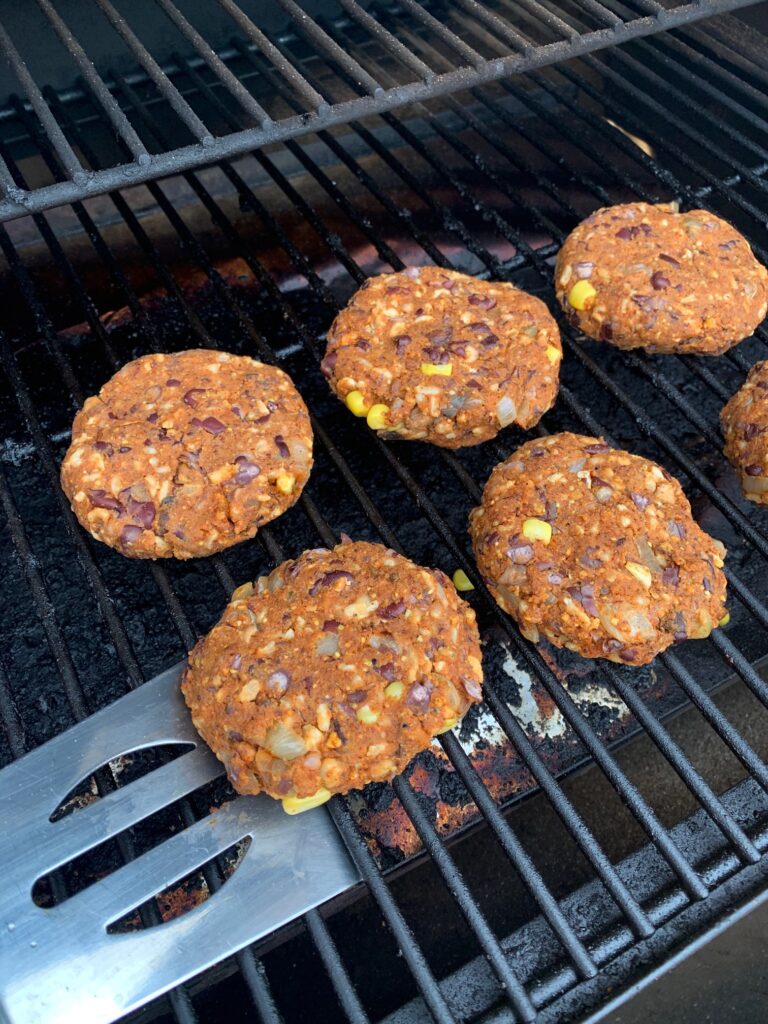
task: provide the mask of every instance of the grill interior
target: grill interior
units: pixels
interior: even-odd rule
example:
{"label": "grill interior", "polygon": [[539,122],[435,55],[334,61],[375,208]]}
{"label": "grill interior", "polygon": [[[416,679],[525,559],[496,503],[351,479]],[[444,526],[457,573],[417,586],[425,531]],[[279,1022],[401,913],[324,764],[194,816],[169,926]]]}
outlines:
{"label": "grill interior", "polygon": [[[7,164],[0,161],[0,217],[16,216],[115,188],[238,155],[259,146],[414,101],[505,77],[745,4],[743,0],[637,0],[633,5],[587,0],[558,5],[531,0],[487,4],[472,0],[423,6],[414,0],[403,0],[398,6],[373,4],[370,0],[266,0],[251,15],[235,0],[219,0],[219,5],[183,4],[162,0],[139,7],[116,0],[40,1],[12,10],[10,35],[0,24],[0,97],[21,86],[34,124],[49,139],[61,172],[34,183],[22,183]],[[98,168],[81,154],[77,139],[54,109],[56,90],[69,85],[76,68],[82,79],[75,89],[64,89],[64,95],[96,103],[97,116],[122,145],[110,148]],[[190,55],[191,66],[224,96],[231,115],[224,129],[209,113],[203,91],[186,86],[187,62],[177,50]],[[139,85],[143,103],[161,109],[166,139],[160,143],[134,106],[128,87]],[[232,31],[239,37],[228,45]]]}
{"label": "grill interior", "polygon": [[[0,658],[0,759],[9,762],[183,657],[198,635],[213,625],[233,587],[308,547],[334,543],[340,533],[382,541],[420,562],[468,573],[485,643],[486,703],[390,786],[379,784],[329,808],[367,884],[141,1010],[146,1019],[302,1021],[312,992],[312,1021],[562,1019],[582,1014],[765,887],[766,754],[766,512],[745,503],[721,450],[716,414],[768,343],[765,329],[717,361],[628,354],[584,340],[560,319],[566,350],[560,399],[539,430],[595,432],[662,463],[684,483],[699,523],[727,544],[731,623],[704,642],[682,645],[642,671],[589,662],[528,644],[488,597],[470,556],[465,521],[492,466],[525,438],[512,428],[487,445],[457,453],[379,442],[330,397],[318,368],[324,333],[337,309],[369,274],[423,261],[509,280],[551,303],[551,260],[567,230],[596,206],[638,198],[707,207],[737,224],[765,262],[767,123],[760,37],[728,15],[525,74],[272,144],[236,159],[0,225],[2,315],[0,343],[0,562],[4,581]],[[120,365],[145,351],[214,346],[279,361],[297,383],[315,417],[316,467],[300,504],[247,545],[189,565],[132,563],[90,540],[75,523],[57,480],[74,410]],[[37,901],[49,906],[189,823],[227,795],[220,783],[43,882]],[[0,155],[20,190],[68,179],[69,172],[29,104],[14,98],[1,121]],[[87,86],[45,96],[85,166],[117,167],[126,151]],[[180,145],[166,102],[139,70],[111,74],[125,112],[159,154]],[[208,66],[176,54],[173,80],[218,138],[238,130],[241,118]],[[236,853],[148,905],[126,927],[150,926],[213,893],[236,864]],[[405,5],[385,12],[396,36],[440,73],[456,67],[439,40]],[[239,78],[300,114],[289,84],[238,38],[229,63]],[[374,61],[384,89],[397,82],[381,48],[355,21],[320,22],[347,54]],[[520,11],[532,32],[547,33],[556,17],[582,38],[592,25],[591,5],[528,3]],[[344,97],[347,71],[304,51],[301,73],[323,96]],[[64,811],[145,769],[138,759],[109,766]],[[469,6],[455,5],[452,28],[480,33]],[[625,24],[658,4],[615,5]],[[288,34],[274,38],[295,60],[303,55],[300,40]],[[505,53],[489,26],[482,45]]]}

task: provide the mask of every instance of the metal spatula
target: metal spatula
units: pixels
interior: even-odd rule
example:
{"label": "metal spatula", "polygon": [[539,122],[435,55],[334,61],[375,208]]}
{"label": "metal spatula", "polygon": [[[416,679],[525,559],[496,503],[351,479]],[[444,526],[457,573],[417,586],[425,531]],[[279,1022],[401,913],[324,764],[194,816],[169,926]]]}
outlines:
{"label": "metal spatula", "polygon": [[[182,666],[176,666],[0,772],[0,1020],[14,1024],[101,1024],[115,1019],[353,885],[360,878],[324,807],[291,818],[268,797],[240,797],[52,908],[42,909],[32,901],[34,881],[220,775],[223,769],[196,734],[178,687]],[[107,933],[109,924],[248,836],[251,843],[235,871],[218,892],[182,917],[145,930],[119,934]],[[120,755],[155,745],[194,744],[194,749],[59,820],[49,820],[59,803],[77,784]]]}

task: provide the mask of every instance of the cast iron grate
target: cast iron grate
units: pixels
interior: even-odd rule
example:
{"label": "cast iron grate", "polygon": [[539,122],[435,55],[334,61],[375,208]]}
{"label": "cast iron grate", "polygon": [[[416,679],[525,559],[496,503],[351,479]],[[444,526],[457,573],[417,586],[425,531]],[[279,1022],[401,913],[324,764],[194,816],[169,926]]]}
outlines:
{"label": "cast iron grate", "polygon": [[[399,0],[400,14],[434,38],[435,54],[399,32],[401,21],[370,13],[366,0],[336,0],[332,10],[311,1],[302,7],[293,0],[275,0],[250,16],[236,0],[221,0],[216,34],[239,31],[238,43],[264,58],[266,70],[247,81],[227,59],[213,50],[206,40],[209,23],[199,28],[174,0],[156,0],[179,46],[194,53],[198,67],[211,73],[235,115],[226,130],[215,129],[180,82],[184,70],[170,65],[164,70],[145,41],[147,11],[134,4],[124,16],[112,0],[87,0],[93,11],[77,11],[77,33],[51,0],[37,0],[40,11],[27,11],[23,34],[0,25],[0,50],[23,92],[27,110],[46,134],[62,173],[54,179],[22,186],[7,165],[0,160],[0,221],[7,219],[237,155],[266,144],[375,113],[502,78],[745,5],[755,0],[639,0],[633,7],[610,0],[583,0],[577,20],[540,0],[526,0],[519,4],[470,0],[424,8],[415,0]],[[105,120],[123,144],[106,165],[97,168],[82,159],[74,135],[53,109],[35,76],[47,81],[45,61],[35,61],[48,40],[59,62],[67,53],[98,118]],[[120,101],[113,77],[90,56],[99,52],[104,31],[137,62],[150,102],[163,105],[172,132],[162,142],[145,130],[134,110]],[[339,42],[314,13],[317,9],[346,20],[355,47]],[[335,70],[346,83],[342,90],[305,69],[319,61]],[[276,73],[288,92],[284,103],[263,91],[265,71]],[[292,32],[296,35],[287,49],[280,41]],[[273,25],[272,35],[261,30],[265,22]],[[365,52],[373,43],[376,59]]]}
{"label": "cast iron grate", "polygon": [[[732,218],[762,250],[766,207],[764,174],[768,119],[760,89],[766,75],[747,50],[734,54],[730,19],[708,28],[676,33],[534,74],[531,78],[352,123],[350,129],[276,146],[244,162],[181,178],[188,196],[169,182],[42,216],[0,229],[6,263],[0,394],[5,445],[0,464],[5,615],[0,673],[3,760],[10,760],[178,658],[214,617],[235,585],[307,545],[333,542],[339,531],[375,537],[449,571],[460,565],[474,579],[489,650],[488,709],[562,822],[563,846],[585,860],[587,888],[561,893],[547,853],[499,812],[499,802],[453,735],[441,747],[522,883],[529,920],[512,934],[457,847],[445,846],[431,801],[413,772],[392,787],[444,886],[462,943],[480,958],[438,984],[428,926],[416,919],[395,880],[385,879],[361,831],[368,823],[359,808],[337,798],[330,808],[389,931],[374,970],[395,972],[395,991],[379,994],[341,925],[312,911],[303,922],[321,964],[328,1001],[313,1008],[317,1020],[384,1018],[457,1020],[495,1011],[527,1020],[586,1010],[631,973],[631,962],[657,957],[763,886],[767,772],[753,737],[733,725],[709,690],[737,674],[763,716],[768,692],[756,665],[764,655],[766,518],[741,501],[719,453],[716,410],[767,344],[765,330],[716,364],[628,356],[588,344],[568,330],[563,394],[544,427],[605,432],[657,458],[684,479],[703,519],[729,545],[733,624],[707,641],[663,658],[661,671],[711,726],[721,755],[742,764],[735,789],[720,794],[701,760],[686,756],[652,691],[635,673],[599,666],[602,679],[684,782],[697,812],[689,822],[664,822],[616,752],[597,712],[578,703],[579,685],[563,687],[564,666],[523,641],[483,592],[467,550],[463,523],[489,467],[520,440],[513,430],[494,445],[456,456],[383,445],[354,427],[327,395],[318,373],[319,338],[337,306],[368,273],[418,258],[502,276],[547,295],[551,256],[573,221],[600,203],[636,196],[706,205]],[[83,537],[58,489],[57,470],[74,406],[124,360],[153,348],[216,344],[273,357],[266,333],[317,415],[318,467],[302,505],[242,550],[191,567],[131,565]],[[584,756],[592,757],[650,845],[617,866],[606,852],[606,823],[588,820],[556,776],[551,743],[523,727],[508,706],[515,696],[498,670],[499,656],[511,657],[556,708]],[[290,946],[274,952],[245,950],[229,966],[243,995],[242,1018],[301,1020],[301,1008],[277,962]],[[94,104],[83,130],[52,93],[50,107],[92,167],[114,159],[116,143]],[[161,109],[142,102],[141,83],[114,75],[125,107],[162,146],[167,129]],[[177,1020],[217,1019],[212,1002],[191,983],[166,997]],[[225,123],[231,114],[216,78],[180,60],[187,83]],[[68,173],[22,103],[14,111],[56,177]],[[25,184],[14,147],[0,143],[0,151],[19,188]],[[529,4],[530,21],[557,13],[553,4]],[[222,270],[216,251],[238,258],[243,273]],[[354,47],[342,26],[323,24],[347,50]],[[223,881],[220,866],[210,866],[205,883],[214,891]],[[89,257],[70,228],[69,215],[86,233]],[[649,157],[625,132],[644,137],[656,152]],[[246,47],[241,56],[269,75],[260,58]],[[178,247],[196,275],[178,273]],[[580,26],[576,4],[556,10]],[[275,243],[265,256],[255,226]],[[181,821],[194,820],[195,806],[178,808]],[[399,1013],[394,995],[417,1000]],[[260,286],[254,299],[243,285],[247,276]],[[392,800],[383,786],[370,800]],[[156,285],[168,294],[147,300]]]}

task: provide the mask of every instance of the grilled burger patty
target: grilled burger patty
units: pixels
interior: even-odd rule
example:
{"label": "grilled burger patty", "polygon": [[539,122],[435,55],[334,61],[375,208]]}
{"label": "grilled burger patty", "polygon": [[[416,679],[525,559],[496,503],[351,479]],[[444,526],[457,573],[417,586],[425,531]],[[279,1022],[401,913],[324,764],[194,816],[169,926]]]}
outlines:
{"label": "grilled burger patty", "polygon": [[725,441],[724,452],[739,474],[745,496],[754,502],[768,504],[768,361],[760,361],[752,367],[744,384],[731,398],[721,411],[721,424]]}
{"label": "grilled burger patty", "polygon": [[379,544],[345,541],[332,550],[316,549],[281,564],[269,576],[237,589],[218,624],[195,646],[181,687],[197,729],[224,765],[235,788],[242,793],[268,792],[291,813],[322,802],[333,794],[394,777],[437,734],[453,726],[481,696],[481,654],[474,612],[459,597],[450,581],[440,571],[423,568]]}
{"label": "grilled burger patty", "polygon": [[312,433],[305,404],[288,376],[280,369],[243,356],[201,349],[171,354],[150,354],[127,364],[106,383],[97,396],[88,398],[74,420],[71,444],[62,465],[61,482],[79,521],[95,538],[134,558],[176,557],[182,559],[211,554],[255,535],[258,529],[297,502],[312,467]]}
{"label": "grilled burger patty", "polygon": [[573,324],[590,337],[627,349],[642,347],[651,352],[720,355],[752,333],[768,310],[768,272],[754,256],[745,238],[727,222],[704,210],[675,213],[669,206],[632,203],[598,209],[570,233],[558,255],[555,270],[556,296]]}
{"label": "grilled burger patty", "polygon": [[601,657],[628,664],[645,664],[674,642],[707,636],[725,616],[724,546],[701,530],[692,518],[690,506],[678,482],[659,466],[644,458],[613,449],[597,438],[561,433],[526,443],[494,469],[484,489],[482,504],[471,513],[470,528],[478,566],[499,605],[516,619],[525,635],[536,643],[540,636],[589,658]]}
{"label": "grilled burger patty", "polygon": [[336,318],[328,334],[328,348],[322,367],[333,390],[357,416],[365,416],[369,425],[384,437],[426,441],[447,448],[469,447],[494,437],[503,426],[514,423],[526,428],[533,426],[555,402],[562,351],[557,325],[542,301],[506,283],[489,282],[427,265],[369,279]]}

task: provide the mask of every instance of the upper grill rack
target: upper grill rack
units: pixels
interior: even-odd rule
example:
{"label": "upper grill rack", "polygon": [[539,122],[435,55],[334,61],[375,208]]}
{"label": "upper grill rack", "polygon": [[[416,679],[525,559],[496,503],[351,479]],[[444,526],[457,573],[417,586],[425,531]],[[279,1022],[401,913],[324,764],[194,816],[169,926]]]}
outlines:
{"label": "upper grill rack", "polygon": [[[527,71],[754,2],[749,0],[636,1],[633,10],[612,0],[582,0],[579,23],[563,18],[543,0],[489,3],[470,0],[429,10],[415,0],[399,0],[399,10],[440,44],[432,55],[414,34],[405,40],[389,27],[389,19],[374,17],[359,0],[337,0],[336,17],[343,17],[354,36],[356,52],[366,52],[375,43],[376,59],[366,56],[365,67],[295,0],[276,0],[283,18],[280,39],[270,38],[235,0],[218,0],[224,19],[251,53],[258,53],[287,89],[287,103],[274,105],[263,98],[263,73],[247,84],[210,45],[173,0],[156,0],[178,35],[178,45],[196,54],[196,65],[210,73],[235,113],[229,132],[216,134],[179,84],[173,68],[163,69],[142,40],[138,17],[124,17],[111,0],[92,0],[94,27],[103,18],[140,68],[142,78],[152,86],[153,100],[165,104],[176,128],[172,140],[159,145],[143,128],[135,111],[128,111],[115,97],[115,84],[90,60],[88,39],[78,38],[50,0],[36,0],[43,15],[42,37],[52,32],[71,57],[72,69],[100,116],[107,120],[124,147],[121,161],[97,169],[82,163],[73,133],[52,109],[51,97],[30,71],[25,47],[42,39],[37,30],[28,30],[26,40],[15,39],[0,22],[0,53],[12,70],[39,129],[44,132],[63,173],[58,180],[28,188],[0,159],[0,221],[237,155],[257,147],[397,107]],[[347,84],[341,96],[329,95],[323,84],[310,82],[302,65],[315,60],[331,65]],[[288,48],[281,42],[292,32],[296,38]],[[488,46],[489,32],[500,46]]]}
{"label": "upper grill rack", "polygon": [[[608,669],[610,681],[721,833],[713,855],[663,826],[648,801],[588,723],[545,661],[523,641],[490,602],[487,609],[522,662],[537,676],[671,869],[654,868],[657,889],[642,895],[613,864],[500,696],[489,687],[488,704],[621,912],[611,931],[589,928],[562,908],[450,735],[442,744],[560,943],[556,969],[542,975],[521,954],[510,959],[406,780],[398,780],[395,789],[496,975],[490,1004],[506,999],[519,1019],[531,1020],[542,1006],[563,1008],[562,997],[609,962],[617,971],[622,950],[637,952],[636,940],[658,940],[683,907],[711,906],[728,878],[747,878],[768,844],[758,803],[739,805],[717,795],[621,673]],[[750,236],[760,242],[766,201],[761,169],[768,135],[764,101],[750,86],[765,73],[748,59],[744,82],[732,73],[729,46],[696,33],[642,45],[641,56],[700,55],[708,76],[680,69],[697,95],[720,83],[719,102],[738,105],[752,124],[748,139],[732,122],[717,128],[760,150],[753,164],[719,150],[730,172],[721,176],[691,155],[697,128],[678,117],[681,145],[648,128],[660,95],[667,116],[685,100],[674,76],[664,80],[628,52],[535,78],[544,94],[555,95],[574,120],[559,118],[558,127],[576,146],[596,137],[629,156],[632,170],[610,167],[608,186],[576,171],[575,177],[593,205],[623,194],[646,198],[675,197],[735,209]],[[0,345],[5,402],[17,402],[41,469],[40,481],[66,525],[66,541],[89,588],[83,599],[103,614],[117,664],[133,687],[148,673],[135,654],[138,643],[119,590],[131,568],[121,565],[119,578],[110,575],[109,559],[91,546],[78,529],[57,484],[57,437],[46,396],[33,390],[36,335],[41,334],[54,390],[64,388],[72,403],[82,402],[88,368],[55,332],[57,294],[44,293],[5,228],[0,243],[30,320],[18,338]],[[603,411],[586,407],[579,390],[588,376],[615,402],[615,414],[633,419],[669,466],[698,485],[757,556],[768,553],[763,516],[722,495],[665,424],[670,413],[702,433],[708,451],[721,444],[707,407],[692,404],[684,393],[694,373],[719,401],[729,391],[706,367],[688,360],[682,382],[668,364],[633,356],[620,356],[640,381],[648,380],[664,403],[664,420],[650,420],[638,399],[597,364],[567,329],[569,357],[562,405],[577,427],[604,433]],[[457,239],[492,273],[503,277],[530,268],[536,280],[550,280],[546,257],[559,243],[558,219],[570,224],[578,214],[562,185],[542,179],[537,184],[555,204],[534,217],[553,242],[535,250],[507,219],[445,166],[440,166],[466,204],[480,203],[495,232],[518,251],[503,261],[424,189],[396,154],[388,154],[391,167],[430,210],[430,230],[408,221],[413,238],[435,262],[450,263],[435,239],[439,229]],[[8,535],[60,674],[60,687],[74,717],[82,717],[104,694],[84,693],[54,569],[34,555],[34,511],[26,513],[12,459],[0,476],[0,497]],[[330,808],[435,1020],[451,1021],[480,1009],[449,1000],[371,856],[345,801],[336,800]],[[281,313],[291,335],[317,356],[317,334],[277,285],[199,175],[187,174],[186,179],[219,231],[230,237]],[[269,358],[273,355],[167,194],[167,186],[150,185],[150,194],[215,291],[217,305],[237,326],[241,342]],[[477,580],[470,557],[433,493],[420,486],[405,454],[371,438],[365,453],[386,462],[420,510],[451,559]],[[98,342],[99,373],[121,362],[90,291],[45,217],[36,215],[37,230]],[[763,762],[678,658],[669,656],[663,663],[715,731],[763,788],[768,782]],[[115,208],[158,277],[176,301],[193,338],[214,347],[217,339],[188,302],[159,250],[123,196],[113,193]],[[121,298],[135,311],[143,348],[162,348],[162,339],[127,281],[119,261],[85,205],[73,208]],[[355,452],[329,437],[326,414],[314,422],[319,443],[384,542],[399,548],[398,536],[350,465]],[[336,298],[231,164],[221,166],[242,204],[262,221],[330,312]],[[397,268],[402,261],[367,218],[301,146],[290,144],[295,157],[322,186],[342,215],[377,248],[381,260]],[[153,565],[151,572],[167,615],[178,630],[175,655],[195,638],[194,604],[182,571]],[[348,1020],[363,1021],[368,1017],[320,913],[305,916]],[[319,234],[355,283],[367,273],[332,228],[284,178],[290,201]],[[280,1020],[261,962],[248,950],[237,961],[259,1016],[268,1022]],[[729,635],[714,634],[707,647],[735,668],[763,705],[768,705],[765,683]],[[386,159],[382,150],[377,173],[368,171],[329,133],[323,138],[392,217],[399,216],[379,178]],[[476,175],[518,202],[513,186],[445,127],[445,141],[465,158]],[[25,740],[10,681],[0,674],[0,708],[13,756],[23,752]],[[609,127],[586,102],[592,93],[615,122],[649,137],[660,159],[647,158],[626,136]],[[768,623],[768,611],[740,579],[740,570],[729,570],[731,590],[763,631]],[[343,523],[329,525],[314,494],[301,503],[316,538],[331,544]],[[766,348],[765,330],[750,347],[733,353],[719,365],[735,380]],[[446,455],[440,459],[474,500],[478,492],[470,460]],[[403,121],[389,114],[384,122],[426,160],[438,160]],[[88,161],[99,166],[86,137],[53,99],[52,107]],[[169,996],[177,1020],[195,1021],[195,1009],[188,988]],[[18,111],[55,173],[64,173],[50,144],[36,132],[30,112]],[[260,534],[270,562],[284,558],[279,525]],[[211,561],[225,597],[236,584],[226,557]],[[514,91],[519,102],[545,120],[554,115],[537,96]],[[495,138],[512,172],[524,148]],[[134,117],[142,119],[142,102],[129,82],[122,83]],[[593,71],[613,83],[615,92],[599,93],[591,78]],[[163,139],[164,124],[144,112],[144,124]],[[453,113],[470,121],[472,109],[450,101]],[[15,177],[21,172],[5,146],[2,152]],[[498,101],[478,93],[479,101],[505,111]],[[506,456],[509,446],[492,446],[493,457]],[[565,87],[569,81],[580,89],[578,103]],[[208,85],[190,65],[189,78]],[[238,563],[238,583],[248,572]],[[477,134],[489,129],[476,119]]]}

